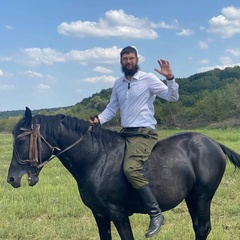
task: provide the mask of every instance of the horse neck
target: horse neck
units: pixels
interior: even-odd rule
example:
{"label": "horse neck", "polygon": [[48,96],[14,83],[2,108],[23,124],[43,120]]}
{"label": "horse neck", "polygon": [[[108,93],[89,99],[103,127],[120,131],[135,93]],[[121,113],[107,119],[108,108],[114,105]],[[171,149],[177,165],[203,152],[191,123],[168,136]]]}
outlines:
{"label": "horse neck", "polygon": [[[73,132],[68,129],[62,129],[61,137],[58,141],[59,146],[67,148],[78,141],[77,145],[60,155],[59,159],[72,175],[79,180],[79,179],[83,179],[88,175],[89,171],[92,172],[98,169],[99,164],[104,168],[108,166],[107,162],[109,158],[113,158],[113,151],[115,154],[115,144],[119,146],[119,151],[122,152],[124,151],[124,140],[116,133],[103,129],[97,127],[93,127],[90,131],[86,131],[89,129],[85,129],[80,133],[73,131]],[[81,141],[78,140],[81,139]]]}
{"label": "horse neck", "polygon": [[[58,130],[55,135],[55,139],[57,146],[57,147],[61,149],[61,151],[64,151],[64,156],[70,157],[72,158],[75,151],[78,151],[78,149],[81,149],[83,144],[88,145],[92,142],[89,140],[91,129],[88,123],[82,120],[70,117],[66,117],[66,119],[59,124],[58,129]],[[67,151],[65,150],[68,149]]]}
{"label": "horse neck", "polygon": [[78,133],[69,131],[61,132],[60,136],[57,141],[57,145],[61,148],[62,153],[59,154],[58,158],[69,172],[70,172],[77,181],[83,180],[88,173],[89,167],[97,163],[98,157],[98,153],[99,149],[96,145],[92,139],[92,136],[90,131],[83,133]]}
{"label": "horse neck", "polygon": [[49,142],[49,143],[55,147],[60,148],[60,149],[68,147],[70,145],[78,139],[87,131],[88,127],[89,127],[88,122],[72,117],[60,114],[58,115],[48,116],[42,115],[38,115],[34,117],[34,122],[36,123],[40,122],[43,134]]}

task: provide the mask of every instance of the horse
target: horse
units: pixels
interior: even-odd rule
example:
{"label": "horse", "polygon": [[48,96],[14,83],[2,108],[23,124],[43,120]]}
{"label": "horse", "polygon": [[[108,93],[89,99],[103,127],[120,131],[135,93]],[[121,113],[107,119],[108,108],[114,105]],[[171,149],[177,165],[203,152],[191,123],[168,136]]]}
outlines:
{"label": "horse", "polygon": [[[81,199],[86,206],[91,209],[97,225],[99,234],[101,240],[111,240],[111,221],[113,222],[122,240],[133,240],[134,238],[129,218],[134,213],[146,214],[146,210],[137,193],[125,178],[122,168],[125,149],[125,140],[120,133],[98,126],[91,126],[89,122],[78,118],[59,114],[46,116],[40,114],[33,116],[31,111],[27,106],[24,114],[12,131],[14,140],[12,158],[8,171],[7,181],[15,188],[21,187],[21,178],[26,173],[28,177],[28,186],[34,186],[38,182],[41,169],[56,156],[76,180]],[[158,141],[144,166],[143,170],[156,197],[160,207],[164,211],[172,209],[185,200],[191,218],[196,240],[206,240],[211,230],[210,213],[211,202],[225,172],[227,157],[236,168],[240,168],[240,155],[222,144],[200,133],[194,132],[185,132],[176,134],[163,140]]]}

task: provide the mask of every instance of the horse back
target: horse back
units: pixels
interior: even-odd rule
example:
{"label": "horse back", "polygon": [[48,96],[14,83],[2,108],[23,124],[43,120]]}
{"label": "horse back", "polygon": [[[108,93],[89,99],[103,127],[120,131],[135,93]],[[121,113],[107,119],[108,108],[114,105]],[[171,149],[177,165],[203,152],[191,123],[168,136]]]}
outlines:
{"label": "horse back", "polygon": [[181,133],[160,141],[156,144],[148,160],[144,166],[144,172],[148,180],[150,185],[156,196],[160,205],[161,205],[164,211],[172,208],[177,205],[187,197],[192,192],[203,187],[209,190],[209,194],[214,194],[214,193],[222,178],[226,164],[226,158],[218,143],[203,134],[192,132],[185,133]]}

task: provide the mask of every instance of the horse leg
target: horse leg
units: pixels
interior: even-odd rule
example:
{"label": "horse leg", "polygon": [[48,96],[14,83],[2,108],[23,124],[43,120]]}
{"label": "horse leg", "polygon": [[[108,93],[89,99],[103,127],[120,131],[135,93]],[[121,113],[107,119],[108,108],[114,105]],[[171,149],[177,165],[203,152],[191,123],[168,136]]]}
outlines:
{"label": "horse leg", "polygon": [[197,198],[195,194],[195,196],[190,196],[185,199],[189,212],[191,216],[193,227],[195,234],[195,239],[198,240],[206,240],[208,235],[209,234],[211,230],[210,213],[210,208],[212,197],[211,199],[203,197],[204,196],[198,197]]}
{"label": "horse leg", "polygon": [[122,240],[134,240],[133,234],[132,231],[131,226],[128,215],[125,213],[124,208],[114,204],[109,204],[108,206],[109,214],[111,221],[113,221],[114,224],[118,232],[121,239]]}
{"label": "horse leg", "polygon": [[109,217],[104,216],[100,215],[97,214],[93,212],[93,214],[97,224],[100,238],[100,240],[110,240],[112,239],[111,234],[111,228],[110,221]]}
{"label": "horse leg", "polygon": [[[115,214],[111,214],[112,217],[111,218],[121,238],[121,240],[134,240],[133,235],[131,228],[130,222],[128,216],[121,212],[119,213],[115,212]],[[93,212],[93,214],[97,224],[100,238],[102,240],[110,240],[112,239],[111,235],[111,231],[110,218],[105,216],[99,215]]]}
{"label": "horse leg", "polygon": [[113,219],[113,222],[120,236],[121,240],[134,240],[134,239],[130,223],[129,218],[127,215],[126,215],[119,217],[118,215],[118,217]]}

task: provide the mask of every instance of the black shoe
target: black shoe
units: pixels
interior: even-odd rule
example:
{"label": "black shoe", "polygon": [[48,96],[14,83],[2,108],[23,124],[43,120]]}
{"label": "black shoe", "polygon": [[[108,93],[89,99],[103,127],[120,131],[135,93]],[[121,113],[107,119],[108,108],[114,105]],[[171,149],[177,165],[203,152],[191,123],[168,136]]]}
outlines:
{"label": "black shoe", "polygon": [[164,223],[165,220],[163,215],[162,214],[157,201],[153,193],[148,185],[147,186],[141,189],[137,189],[137,191],[143,201],[147,211],[150,216],[150,222],[148,230],[145,235],[146,238],[152,237],[153,236],[159,232],[161,227]]}
{"label": "black shoe", "polygon": [[161,213],[159,216],[151,217],[150,215],[150,222],[148,230],[145,234],[145,237],[148,238],[152,237],[153,236],[159,232],[161,227],[165,222],[165,219],[163,215]]}

